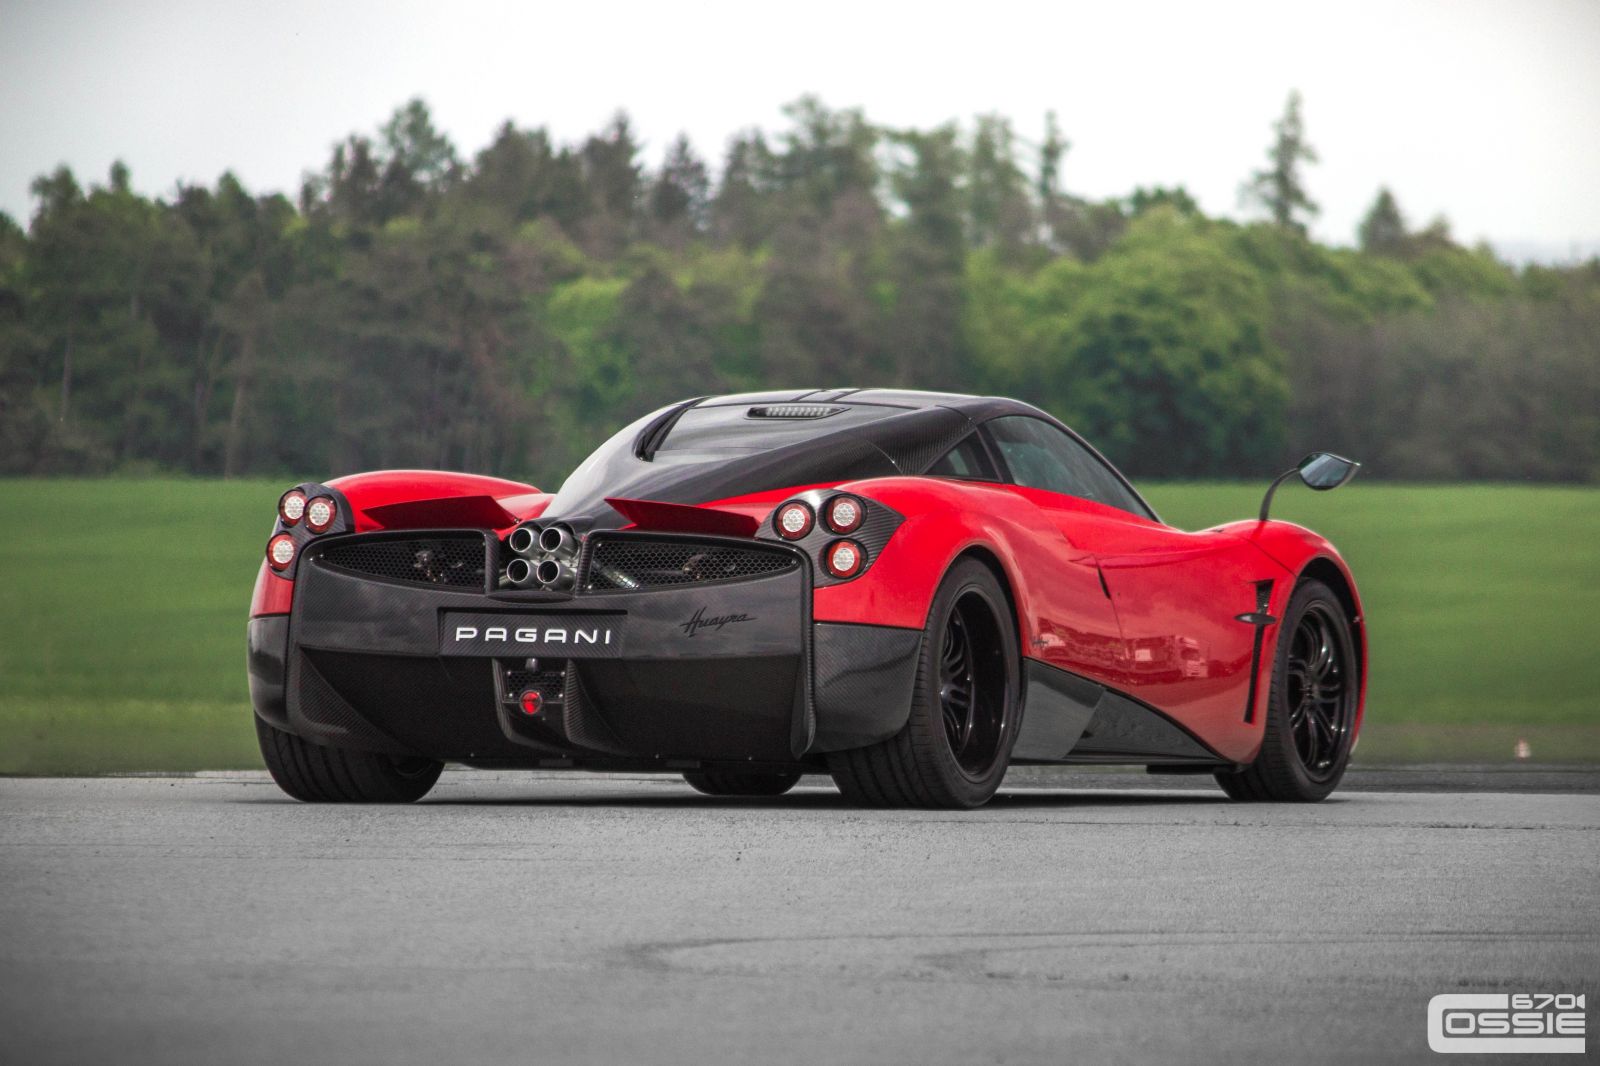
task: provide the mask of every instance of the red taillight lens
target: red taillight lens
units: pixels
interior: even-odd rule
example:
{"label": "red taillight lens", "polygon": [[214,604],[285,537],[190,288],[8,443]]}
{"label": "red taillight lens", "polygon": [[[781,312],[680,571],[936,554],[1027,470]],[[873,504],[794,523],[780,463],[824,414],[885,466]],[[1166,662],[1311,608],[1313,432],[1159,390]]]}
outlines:
{"label": "red taillight lens", "polygon": [[519,706],[523,714],[530,716],[538,715],[542,708],[542,697],[538,691],[530,689],[521,693],[519,699]]}
{"label": "red taillight lens", "polygon": [[296,549],[292,536],[282,533],[270,538],[266,551],[268,563],[275,570],[280,572],[286,569],[293,563],[296,553]]}
{"label": "red taillight lens", "polygon": [[337,513],[334,501],[327,496],[318,496],[306,502],[304,513],[307,527],[315,533],[325,532],[333,525]]}
{"label": "red taillight lens", "polygon": [[307,499],[304,493],[296,489],[285,493],[280,499],[278,510],[280,517],[285,525],[292,526],[298,523],[304,514],[306,507]]}
{"label": "red taillight lens", "polygon": [[842,495],[831,498],[824,508],[824,517],[827,525],[834,533],[847,534],[855,531],[862,524],[865,514],[865,508],[861,500],[853,496]]}
{"label": "red taillight lens", "polygon": [[815,519],[811,507],[801,501],[792,501],[781,506],[774,515],[774,529],[782,538],[789,540],[799,540],[806,536],[813,527]]}
{"label": "red taillight lens", "polygon": [[865,549],[857,542],[850,540],[839,540],[828,545],[823,554],[825,568],[834,578],[845,579],[855,576],[862,571],[866,561]]}

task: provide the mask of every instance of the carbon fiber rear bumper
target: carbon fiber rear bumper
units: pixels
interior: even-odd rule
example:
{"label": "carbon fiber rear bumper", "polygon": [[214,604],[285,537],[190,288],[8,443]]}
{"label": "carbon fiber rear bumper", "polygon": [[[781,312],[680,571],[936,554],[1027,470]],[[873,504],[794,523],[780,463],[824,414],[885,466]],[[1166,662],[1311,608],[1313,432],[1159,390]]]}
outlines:
{"label": "carbon fiber rear bumper", "polygon": [[[249,630],[251,694],[257,715],[280,728],[328,745],[486,764],[567,765],[796,764],[824,751],[860,746],[894,735],[906,721],[921,635],[914,630],[866,625],[812,624],[810,563],[768,576],[635,590],[570,595],[449,588],[378,579],[326,565],[314,547],[299,562],[292,615],[252,619]],[[524,714],[519,697],[530,689],[541,694],[538,714]]]}

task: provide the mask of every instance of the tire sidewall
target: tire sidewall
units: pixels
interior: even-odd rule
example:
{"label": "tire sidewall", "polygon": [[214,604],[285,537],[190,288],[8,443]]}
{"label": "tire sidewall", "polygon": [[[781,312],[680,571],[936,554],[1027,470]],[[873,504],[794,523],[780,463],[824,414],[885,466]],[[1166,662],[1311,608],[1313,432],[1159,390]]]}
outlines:
{"label": "tire sidewall", "polygon": [[1340,782],[1347,767],[1353,746],[1355,713],[1351,711],[1337,757],[1325,780],[1315,780],[1305,769],[1295,748],[1287,694],[1287,672],[1294,636],[1304,615],[1319,603],[1337,623],[1332,628],[1355,695],[1345,697],[1359,699],[1361,665],[1356,657],[1353,637],[1343,606],[1331,589],[1320,581],[1308,580],[1301,583],[1293,595],[1281,626],[1275,657],[1269,707],[1269,728],[1264,740],[1262,756],[1270,759],[1280,773],[1291,779],[1294,790],[1304,800],[1320,800],[1332,792]]}
{"label": "tire sidewall", "polygon": [[[1020,723],[1021,711],[1020,675],[1016,619],[1002,587],[988,567],[973,559],[961,560],[949,571],[934,597],[924,630],[912,727],[924,733],[922,740],[931,750],[941,786],[962,806],[979,806],[993,795],[1006,773]],[[980,776],[974,776],[960,766],[946,736],[939,696],[939,659],[944,633],[953,605],[968,592],[977,592],[991,610],[999,638],[1006,688],[1000,743],[993,764]],[[997,650],[989,648],[982,652],[991,655]]]}

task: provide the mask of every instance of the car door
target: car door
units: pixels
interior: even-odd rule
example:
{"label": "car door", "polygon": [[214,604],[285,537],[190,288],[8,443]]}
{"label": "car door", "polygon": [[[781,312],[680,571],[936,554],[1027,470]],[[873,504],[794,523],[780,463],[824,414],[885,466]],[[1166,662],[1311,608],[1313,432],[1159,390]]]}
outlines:
{"label": "car door", "polygon": [[1217,532],[1188,533],[1160,523],[1127,484],[1089,448],[1048,421],[1027,416],[1006,416],[985,424],[991,440],[1019,489],[1050,515],[1072,544],[1094,554],[1117,617],[1122,638],[1115,687],[1171,716],[1210,743],[1231,748],[1252,730],[1252,665],[1258,656],[1255,625],[1238,617],[1258,612],[1262,591],[1281,576],[1267,557],[1237,537]]}

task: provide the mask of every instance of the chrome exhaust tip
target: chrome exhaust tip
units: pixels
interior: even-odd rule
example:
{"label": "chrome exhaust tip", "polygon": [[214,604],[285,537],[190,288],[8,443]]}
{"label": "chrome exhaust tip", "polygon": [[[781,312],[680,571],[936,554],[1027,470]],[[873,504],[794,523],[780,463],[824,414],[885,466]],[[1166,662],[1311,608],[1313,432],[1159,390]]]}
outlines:
{"label": "chrome exhaust tip", "polygon": [[506,582],[515,588],[527,588],[535,582],[536,577],[534,565],[527,559],[519,557],[511,560],[506,567]]}
{"label": "chrome exhaust tip", "polygon": [[536,577],[540,584],[554,591],[569,591],[575,584],[575,572],[569,564],[555,558],[547,557],[539,562],[535,570]]}
{"label": "chrome exhaust tip", "polygon": [[567,550],[572,546],[573,540],[572,533],[563,525],[552,525],[544,528],[538,535],[538,545],[540,550],[547,554],[561,553]]}
{"label": "chrome exhaust tip", "polygon": [[528,525],[522,525],[513,530],[507,540],[507,545],[511,551],[519,555],[528,555],[534,548],[538,539],[538,532],[536,528]]}

